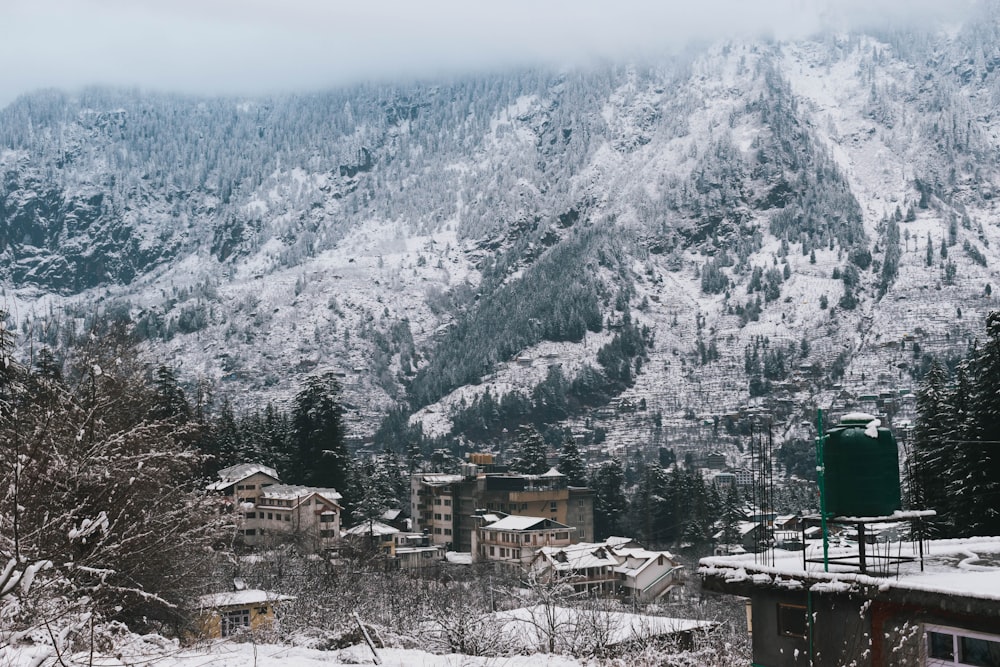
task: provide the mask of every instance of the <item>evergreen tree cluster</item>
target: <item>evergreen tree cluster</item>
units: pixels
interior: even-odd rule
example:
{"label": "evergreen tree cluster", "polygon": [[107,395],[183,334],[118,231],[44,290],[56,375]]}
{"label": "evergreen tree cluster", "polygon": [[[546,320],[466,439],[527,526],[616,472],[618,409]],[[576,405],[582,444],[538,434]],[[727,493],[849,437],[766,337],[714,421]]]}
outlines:
{"label": "evergreen tree cluster", "polygon": [[637,324],[626,311],[621,326],[609,342],[599,349],[597,355],[599,369],[587,364],[571,379],[567,378],[559,364],[549,366],[545,380],[535,386],[529,395],[514,390],[497,397],[489,389],[467,403],[464,398],[450,415],[453,425],[452,434],[480,441],[501,436],[504,429],[529,424],[540,427],[546,424],[552,424],[581,413],[586,409],[604,405],[614,396],[633,384],[635,376],[640,373],[649,348],[653,344],[652,334],[648,327]]}
{"label": "evergreen tree cluster", "polygon": [[[706,482],[698,470],[692,467],[674,465],[667,469],[652,463],[647,463],[639,472],[639,478],[630,505],[628,530],[648,545],[673,545],[683,543],[702,545],[710,542],[716,521],[723,515],[728,495],[723,496],[715,485]],[[734,500],[732,504],[734,512],[739,500]],[[595,500],[595,527],[596,531],[597,512]]]}
{"label": "evergreen tree cluster", "polygon": [[610,257],[611,253],[602,251],[603,240],[592,230],[558,246],[524,271],[520,278],[511,280],[507,272],[512,268],[502,260],[486,270],[479,300],[466,304],[455,324],[435,348],[429,363],[419,369],[408,388],[411,402],[416,408],[433,402],[459,386],[478,383],[499,362],[512,359],[517,353],[542,341],[580,341],[588,331],[599,332],[603,327],[601,311],[603,287],[597,277],[600,260]]}
{"label": "evergreen tree cluster", "polygon": [[973,345],[951,374],[940,362],[932,363],[917,394],[918,417],[915,425],[909,479],[911,502],[917,508],[935,509],[939,514],[933,523],[940,536],[1000,535],[1000,449],[997,439],[1000,428],[1000,312],[993,312],[987,317],[985,339]]}

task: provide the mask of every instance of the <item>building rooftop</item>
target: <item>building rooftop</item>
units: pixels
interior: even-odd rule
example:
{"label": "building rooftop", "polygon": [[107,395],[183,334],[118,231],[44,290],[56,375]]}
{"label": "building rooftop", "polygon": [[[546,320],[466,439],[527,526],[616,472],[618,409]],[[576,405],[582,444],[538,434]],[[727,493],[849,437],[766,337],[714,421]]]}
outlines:
{"label": "building rooftop", "polygon": [[342,495],[334,489],[330,488],[304,486],[299,485],[276,484],[263,489],[262,501],[266,501],[266,499],[303,500],[312,495],[315,494],[331,502],[338,503],[342,499]]}
{"label": "building rooftop", "polygon": [[204,609],[219,608],[259,604],[267,602],[287,601],[294,600],[294,597],[256,589],[241,590],[204,595],[199,598],[199,606]]}
{"label": "building rooftop", "polygon": [[[791,589],[807,588],[815,592],[833,592],[856,593],[868,596],[893,594],[904,597],[925,594],[966,598],[971,600],[1000,601],[1000,537],[982,537],[927,541],[925,547],[922,570],[918,555],[918,544],[909,542],[892,542],[866,545],[869,561],[882,571],[877,574],[860,574],[855,567],[834,562],[829,562],[829,571],[824,571],[823,563],[810,561],[822,558],[822,545],[810,540],[806,553],[771,550],[762,553],[720,557],[702,558],[698,572],[707,580],[712,579],[725,589],[764,586]],[[883,555],[915,557],[912,561],[879,566],[879,552]],[[858,553],[856,547],[829,547],[829,558],[836,558]]]}
{"label": "building rooftop", "polygon": [[443,486],[464,481],[465,477],[461,475],[437,473],[439,474],[424,474],[420,475],[420,481],[425,484],[432,486]]}
{"label": "building rooftop", "polygon": [[484,526],[484,528],[492,530],[528,530],[548,528],[569,528],[569,526],[544,517],[520,516],[508,516],[493,523]]}
{"label": "building rooftop", "polygon": [[369,535],[380,536],[393,535],[399,533],[399,530],[391,526],[385,524],[379,521],[365,521],[345,531],[343,535],[360,536],[365,536]]}
{"label": "building rooftop", "polygon": [[261,464],[249,463],[241,463],[221,470],[217,473],[220,479],[208,485],[208,490],[222,490],[247,478],[257,473],[263,473],[277,480],[279,479],[278,475],[275,469]]}

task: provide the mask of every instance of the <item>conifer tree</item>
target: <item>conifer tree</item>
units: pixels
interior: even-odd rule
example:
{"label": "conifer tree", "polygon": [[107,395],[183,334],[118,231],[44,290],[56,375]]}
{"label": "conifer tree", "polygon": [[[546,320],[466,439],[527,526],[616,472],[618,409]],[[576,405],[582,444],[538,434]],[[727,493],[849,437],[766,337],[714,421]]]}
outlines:
{"label": "conifer tree", "polygon": [[340,385],[332,373],[308,377],[296,397],[291,422],[292,444],[289,471],[289,482],[338,489],[346,489],[351,476],[351,460],[346,446],[340,398]]}
{"label": "conifer tree", "polygon": [[617,458],[603,464],[595,472],[591,482],[591,487],[594,491],[594,520],[596,537],[599,541],[623,532],[624,522],[628,509],[628,503],[624,493],[624,471],[621,463]]}
{"label": "conifer tree", "polygon": [[982,510],[973,514],[975,518],[969,528],[972,535],[1000,535],[1000,450],[995,443],[1000,433],[1000,312],[991,312],[987,318],[985,343],[974,353],[970,367],[972,378],[972,393],[970,402],[974,418],[966,441],[976,441],[976,445],[967,444],[963,456],[968,461],[966,496]]}
{"label": "conifer tree", "polygon": [[547,446],[542,437],[535,428],[529,425],[523,425],[518,430],[514,446],[516,450],[508,468],[513,472],[538,475],[545,473],[549,468],[547,461]]}
{"label": "conifer tree", "polygon": [[949,473],[948,448],[945,439],[946,404],[948,376],[941,363],[935,360],[931,365],[916,396],[917,417],[914,430],[913,459],[909,469],[909,488],[912,506],[917,509],[930,509],[943,508],[946,502],[947,482]]}
{"label": "conifer tree", "polygon": [[567,429],[564,433],[563,444],[560,454],[558,470],[567,477],[567,484],[571,486],[585,486],[587,483],[586,468],[582,456],[571,431]]}

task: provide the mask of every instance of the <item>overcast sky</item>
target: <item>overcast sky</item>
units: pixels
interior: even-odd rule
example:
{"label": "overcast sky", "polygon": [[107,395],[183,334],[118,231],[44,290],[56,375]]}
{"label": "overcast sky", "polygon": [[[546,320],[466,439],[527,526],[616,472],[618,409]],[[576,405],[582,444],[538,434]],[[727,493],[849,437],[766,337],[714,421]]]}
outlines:
{"label": "overcast sky", "polygon": [[596,57],[629,57],[678,48],[688,41],[763,32],[782,38],[810,33],[826,26],[842,27],[961,17],[956,8],[968,6],[968,0],[443,0],[0,0],[0,108],[21,94],[43,88],[75,89],[88,84],[107,84],[203,94],[246,94],[319,89],[360,81],[435,76],[534,63],[565,65]]}

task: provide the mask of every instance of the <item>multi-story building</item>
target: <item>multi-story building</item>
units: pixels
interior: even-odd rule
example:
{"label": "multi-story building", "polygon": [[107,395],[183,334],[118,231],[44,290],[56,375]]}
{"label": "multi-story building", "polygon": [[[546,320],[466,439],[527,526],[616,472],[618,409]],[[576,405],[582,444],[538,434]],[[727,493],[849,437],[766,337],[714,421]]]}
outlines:
{"label": "multi-story building", "polygon": [[543,517],[574,528],[574,540],[593,538],[593,493],[589,488],[568,486],[565,476],[553,468],[540,476],[497,472],[482,472],[477,464],[464,464],[462,474],[418,473],[411,477],[411,513],[416,531],[427,531],[435,544],[448,545],[453,551],[468,552],[473,551],[472,538],[475,527],[474,515],[483,511],[495,511],[517,516]]}
{"label": "multi-story building", "polygon": [[219,471],[219,480],[209,485],[207,489],[220,493],[226,510],[233,512],[239,520],[237,529],[245,544],[252,546],[259,546],[278,541],[294,540],[307,548],[318,550],[329,547],[340,535],[341,513],[341,494],[334,489],[282,484],[273,468],[257,464],[243,463]]}
{"label": "multi-story building", "polygon": [[472,549],[473,559],[478,562],[497,562],[513,566],[522,567],[530,563],[537,550],[544,547],[557,547],[571,545],[576,529],[546,517],[522,516],[506,516],[495,521],[486,522],[472,532]]}
{"label": "multi-story building", "polygon": [[683,568],[670,552],[645,550],[627,538],[610,538],[604,543],[579,543],[562,547],[545,547],[539,550],[531,562],[531,567],[540,575],[551,578],[561,578],[579,592],[617,594],[645,602],[657,600],[682,584],[681,572]]}

